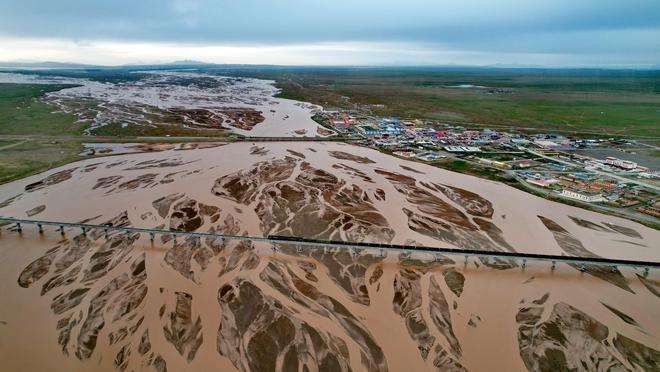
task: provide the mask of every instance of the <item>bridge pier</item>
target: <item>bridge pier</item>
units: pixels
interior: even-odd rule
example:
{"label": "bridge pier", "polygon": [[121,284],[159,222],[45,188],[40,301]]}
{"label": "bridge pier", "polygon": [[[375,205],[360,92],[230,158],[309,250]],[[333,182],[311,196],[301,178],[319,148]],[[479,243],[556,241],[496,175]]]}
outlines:
{"label": "bridge pier", "polygon": [[488,259],[505,260],[512,262],[520,260],[525,270],[527,261],[548,261],[552,263],[551,270],[555,271],[557,262],[567,264],[581,272],[587,271],[589,265],[598,265],[609,269],[613,272],[618,272],[620,266],[633,268],[636,272],[647,276],[652,268],[660,268],[660,262],[636,260],[562,256],[558,255],[543,254],[481,251],[472,249],[421,247],[399,245],[345,242],[274,236],[262,237],[238,236],[211,233],[176,231],[160,229],[137,228],[83,223],[70,223],[58,221],[45,221],[0,217],[0,221],[7,224],[5,228],[21,232],[24,224],[36,225],[40,235],[44,233],[44,227],[51,226],[57,227],[63,239],[67,239],[65,229],[70,229],[75,234],[75,229],[81,229],[85,236],[89,230],[101,235],[101,231],[109,238],[110,232],[117,233],[113,238],[130,240],[143,234],[149,234],[150,240],[154,241],[157,234],[172,238],[174,246],[178,246],[177,239],[181,235],[186,239],[220,239],[223,245],[229,240],[235,240],[259,242],[271,242],[273,251],[279,251],[278,244],[295,245],[297,251],[302,252],[305,247],[302,245],[323,249],[323,254],[331,254],[338,249],[349,249],[352,257],[360,256],[362,249],[367,249],[374,255],[386,257],[390,249],[407,254],[418,251],[430,253],[437,263],[446,254],[456,258],[456,264],[460,255],[464,255],[464,263],[467,268],[471,256],[479,260]]}

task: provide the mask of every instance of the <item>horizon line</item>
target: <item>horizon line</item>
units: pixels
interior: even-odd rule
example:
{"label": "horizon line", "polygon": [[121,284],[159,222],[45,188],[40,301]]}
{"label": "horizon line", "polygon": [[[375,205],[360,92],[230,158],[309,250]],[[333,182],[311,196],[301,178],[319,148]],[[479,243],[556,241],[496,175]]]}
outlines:
{"label": "horizon line", "polygon": [[[613,65],[574,65],[556,66],[552,65],[496,64],[481,65],[473,64],[360,64],[273,64],[247,63],[222,63],[191,60],[179,60],[167,62],[140,62],[121,64],[89,64],[76,62],[48,60],[40,61],[32,61],[0,60],[0,69],[12,69],[32,68],[55,69],[118,68],[147,67],[207,66],[219,66],[281,67],[304,68],[377,68],[381,69],[394,68],[463,68],[486,69],[543,69],[558,70],[567,69],[602,70],[660,70],[660,64],[641,64],[633,65],[629,64]],[[62,65],[60,66],[44,66],[49,65]]]}

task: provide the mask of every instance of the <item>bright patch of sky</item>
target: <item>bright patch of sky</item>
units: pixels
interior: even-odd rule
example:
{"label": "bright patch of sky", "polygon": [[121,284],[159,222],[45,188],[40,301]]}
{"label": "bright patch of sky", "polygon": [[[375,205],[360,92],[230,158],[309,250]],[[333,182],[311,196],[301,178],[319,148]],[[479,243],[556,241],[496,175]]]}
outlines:
{"label": "bright patch of sky", "polygon": [[79,0],[0,0],[0,60],[47,60],[112,65],[134,63],[156,63],[184,59],[221,63],[320,65],[481,65],[598,66],[603,67],[660,65],[660,1],[656,0],[464,0],[460,1],[438,0],[344,0],[322,1],[285,0],[174,0],[170,1],[140,0],[87,1]]}

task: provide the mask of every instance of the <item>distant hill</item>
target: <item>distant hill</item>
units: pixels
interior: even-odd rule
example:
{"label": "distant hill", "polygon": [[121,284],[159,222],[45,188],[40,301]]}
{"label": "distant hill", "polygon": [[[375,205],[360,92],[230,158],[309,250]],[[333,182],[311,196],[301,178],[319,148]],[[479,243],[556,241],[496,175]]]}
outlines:
{"label": "distant hill", "polygon": [[209,63],[200,61],[190,60],[178,60],[180,61],[176,61],[168,63],[164,63],[163,65],[172,65],[176,66],[181,65],[191,66],[192,65],[214,65],[213,63]]}
{"label": "distant hill", "polygon": [[20,61],[0,62],[0,68],[17,69],[84,69],[99,68],[108,69],[125,68],[148,67],[155,67],[159,68],[168,67],[184,67],[188,66],[193,67],[214,66],[215,64],[192,60],[180,60],[176,61],[158,64],[141,64],[118,66],[114,66],[92,65],[76,63],[60,62],[47,61],[39,62],[28,62]]}
{"label": "distant hill", "polygon": [[77,69],[98,67],[98,66],[75,63],[45,61],[43,62],[0,62],[0,68],[41,68],[64,69]]}

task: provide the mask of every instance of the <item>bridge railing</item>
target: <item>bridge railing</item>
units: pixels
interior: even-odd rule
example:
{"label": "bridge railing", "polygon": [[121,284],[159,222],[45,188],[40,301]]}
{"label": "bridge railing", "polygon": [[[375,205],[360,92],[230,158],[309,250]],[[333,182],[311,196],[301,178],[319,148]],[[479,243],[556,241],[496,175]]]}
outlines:
{"label": "bridge railing", "polygon": [[356,249],[370,249],[383,251],[420,252],[447,255],[456,255],[468,257],[475,257],[511,260],[522,260],[524,268],[527,260],[534,261],[547,261],[552,262],[552,268],[558,262],[576,265],[582,269],[586,265],[604,265],[613,267],[624,266],[643,268],[647,271],[652,268],[660,268],[660,262],[597,257],[584,257],[518,252],[480,250],[474,249],[462,249],[441,247],[419,246],[361,242],[351,242],[313,239],[272,235],[265,237],[221,234],[204,232],[193,232],[124,226],[114,226],[107,224],[93,224],[20,219],[9,217],[0,217],[0,222],[7,224],[15,224],[15,229],[20,232],[24,225],[35,225],[41,234],[44,226],[56,226],[63,236],[66,228],[80,229],[84,233],[94,230],[104,231],[106,235],[112,231],[132,233],[148,234],[152,242],[157,235],[164,235],[173,236],[175,243],[178,236],[183,237],[213,238],[220,239],[271,243],[276,250],[278,244],[294,245],[300,249],[306,246],[329,248]]}

